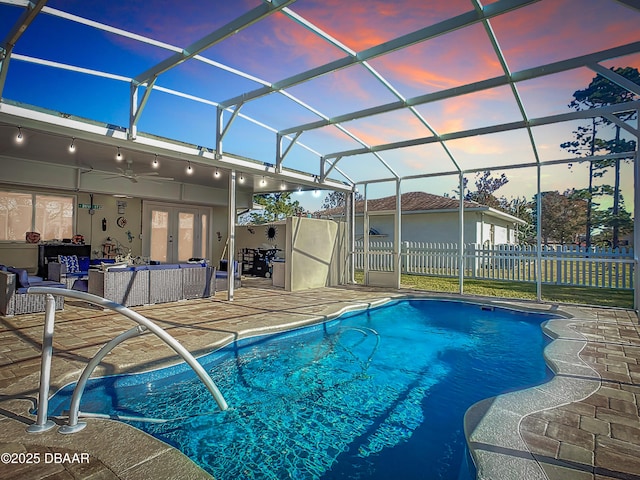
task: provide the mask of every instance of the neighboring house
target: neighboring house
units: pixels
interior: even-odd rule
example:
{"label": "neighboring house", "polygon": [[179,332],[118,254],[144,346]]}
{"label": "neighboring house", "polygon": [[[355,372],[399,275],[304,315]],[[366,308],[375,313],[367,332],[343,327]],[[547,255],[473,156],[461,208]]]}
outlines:
{"label": "neighboring house", "polygon": [[[409,192],[401,195],[402,214],[401,225],[402,241],[409,241],[439,243],[459,243],[459,218],[458,214],[459,200],[423,192]],[[472,201],[464,201],[464,243],[472,243],[488,245],[507,244],[517,244],[517,228],[527,223],[514,216]],[[371,240],[393,240],[394,224],[393,217],[396,207],[396,195],[368,201],[370,236]],[[358,201],[356,205],[356,239],[363,239],[363,221],[364,201]],[[344,208],[340,207],[319,212],[321,216],[337,218],[344,215]]]}

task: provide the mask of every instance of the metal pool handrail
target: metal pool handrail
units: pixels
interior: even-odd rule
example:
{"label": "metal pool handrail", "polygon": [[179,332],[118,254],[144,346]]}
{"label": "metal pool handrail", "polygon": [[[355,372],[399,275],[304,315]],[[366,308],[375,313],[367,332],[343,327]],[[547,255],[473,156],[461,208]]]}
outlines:
{"label": "metal pool handrail", "polygon": [[103,358],[116,346],[125,340],[148,330],[155,334],[185,360],[198,376],[210,392],[221,410],[226,410],[228,406],[224,398],[211,378],[193,356],[174,338],[163,329],[142,315],[120,304],[89,293],[65,289],[46,287],[29,287],[26,293],[46,295],[45,321],[43,337],[38,408],[36,423],[27,428],[28,433],[39,433],[53,428],[55,423],[47,419],[53,339],[55,319],[55,302],[54,295],[77,299],[115,311],[136,322],[139,325],[121,334],[103,346],[87,365],[82,373],[73,393],[68,425],[60,427],[60,433],[71,433],[81,430],[87,424],[78,421],[79,402],[88,378]]}

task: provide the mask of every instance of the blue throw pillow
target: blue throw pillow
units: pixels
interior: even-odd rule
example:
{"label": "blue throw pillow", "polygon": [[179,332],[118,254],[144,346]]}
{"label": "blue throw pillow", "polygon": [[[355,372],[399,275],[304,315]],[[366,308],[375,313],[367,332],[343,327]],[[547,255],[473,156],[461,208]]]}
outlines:
{"label": "blue throw pillow", "polygon": [[17,288],[27,288],[30,286],[28,277],[28,273],[26,269],[22,269],[11,267],[7,267],[7,271],[15,274],[17,281]]}
{"label": "blue throw pillow", "polygon": [[65,265],[68,273],[75,273],[80,271],[78,259],[77,255],[68,255],[70,256],[59,255],[58,258],[60,264]]}

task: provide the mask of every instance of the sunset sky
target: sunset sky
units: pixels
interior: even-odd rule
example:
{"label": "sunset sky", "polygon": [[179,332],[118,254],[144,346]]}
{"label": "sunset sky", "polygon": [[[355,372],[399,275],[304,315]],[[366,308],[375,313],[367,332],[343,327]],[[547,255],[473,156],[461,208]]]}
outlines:
{"label": "sunset sky", "polygon": [[[185,48],[262,3],[256,0],[219,1],[117,0],[106,2],[79,0],[49,0],[44,14],[40,14],[15,46],[3,98],[126,127],[129,121],[129,81],[171,55],[171,48]],[[284,12],[276,13],[200,53],[208,62],[189,60],[161,75],[155,85],[217,104],[345,57],[345,51],[360,53],[394,39],[476,9],[471,0],[428,1],[424,0],[297,0]],[[275,131],[320,120],[318,113],[331,117],[501,76],[504,72],[483,24],[476,23],[369,60],[370,70],[358,63],[275,93],[251,101],[242,106],[241,114],[254,120],[238,117],[224,142],[224,151],[275,164]],[[542,0],[489,19],[510,73],[640,41],[640,11],[615,0]],[[284,166],[309,172],[318,171],[319,155],[433,135],[417,116],[406,108],[342,124],[352,137],[332,125],[305,132],[298,140],[308,148],[294,147]],[[416,106],[416,111],[438,135],[523,119],[509,85]],[[215,105],[154,90],[141,118],[138,130],[203,146],[215,147]],[[520,130],[449,141],[445,144],[462,169],[533,163],[535,159],[527,132]],[[573,91],[585,88],[596,74],[586,67],[515,84],[529,119],[569,112]],[[380,156],[400,177],[456,170],[440,143],[429,144],[381,152]],[[582,121],[532,128],[541,162],[571,157],[559,147]],[[372,153],[340,159],[339,168],[355,182],[392,176]],[[543,191],[586,187],[586,166],[543,167]],[[498,193],[529,198],[536,192],[535,168],[506,171],[510,182]],[[457,177],[407,181],[403,191],[422,190],[437,194],[451,193],[457,184]],[[0,35],[4,38],[24,9],[0,0]],[[59,11],[142,36],[130,38],[72,21]],[[640,67],[640,53],[601,62],[604,67]],[[40,59],[114,75],[111,79],[40,64]],[[625,166],[623,190],[628,208],[633,205],[631,166]],[[395,193],[389,184],[370,187],[372,197]],[[314,33],[311,28],[321,29],[335,40],[334,45]],[[312,211],[320,201],[309,196],[301,197]],[[484,7],[506,2],[482,2]],[[389,84],[385,87],[372,71]],[[345,180],[337,171],[335,179]]]}

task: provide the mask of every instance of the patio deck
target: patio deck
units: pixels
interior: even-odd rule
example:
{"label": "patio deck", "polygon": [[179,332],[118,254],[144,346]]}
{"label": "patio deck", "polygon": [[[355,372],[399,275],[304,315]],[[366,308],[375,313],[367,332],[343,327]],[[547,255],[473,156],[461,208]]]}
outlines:
{"label": "patio deck", "polygon": [[[560,338],[548,352],[549,359],[560,372],[553,387],[532,389],[521,394],[547,399],[544,407],[527,399],[507,406],[508,397],[482,405],[483,415],[469,421],[471,438],[478,457],[484,460],[478,478],[574,480],[640,479],[640,338],[636,313],[624,310],[519,303],[524,307],[560,310],[574,316],[553,333]],[[24,429],[35,420],[28,412],[37,397],[43,313],[0,319],[0,453],[40,453],[40,463],[24,464],[0,463],[0,478],[61,479],[130,479],[167,478],[196,479],[210,477],[178,451],[125,424],[90,418],[87,428],[73,435],[60,435],[55,428],[42,434],[27,434]],[[273,331],[316,321],[354,303],[366,304],[401,295],[426,295],[409,289],[391,293],[381,289],[356,286],[290,293],[271,287],[269,281],[250,278],[235,294],[234,302],[226,302],[224,292],[218,292],[216,298],[142,307],[135,309],[163,327],[195,355],[252,332]],[[52,372],[52,390],[78,378],[80,370],[103,344],[133,325],[126,318],[69,300],[64,311],[57,313]],[[175,353],[154,336],[149,334],[126,341],[108,356],[95,374],[122,373],[176,362]],[[88,462],[44,462],[45,455],[49,460],[65,459],[52,453],[88,454]],[[522,470],[511,468],[516,464],[535,473],[534,477],[522,477]]]}

